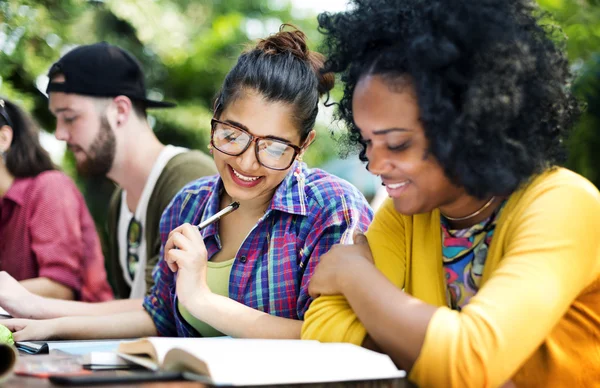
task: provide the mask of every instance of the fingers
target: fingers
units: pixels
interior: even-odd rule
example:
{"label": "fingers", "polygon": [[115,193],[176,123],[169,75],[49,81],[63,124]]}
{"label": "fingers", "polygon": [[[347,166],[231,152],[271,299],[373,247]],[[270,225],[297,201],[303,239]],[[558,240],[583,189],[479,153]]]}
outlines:
{"label": "fingers", "polygon": [[186,223],[181,226],[180,233],[190,240],[193,244],[193,245],[199,249],[205,249],[204,242],[201,234],[197,227]]}
{"label": "fingers", "polygon": [[12,333],[19,331],[23,329],[27,326],[27,320],[17,319],[10,319],[6,320],[2,320],[2,325],[6,326]]}
{"label": "fingers", "polygon": [[182,250],[176,249],[171,249],[165,253],[165,260],[170,270],[174,272],[178,271],[180,264],[185,264],[186,256],[186,252]]}
{"label": "fingers", "polygon": [[169,233],[169,237],[165,246],[165,251],[175,248],[189,251],[194,247],[202,251],[206,251],[203,239],[197,227],[186,223],[174,229]]}
{"label": "fingers", "polygon": [[355,230],[353,234],[353,240],[355,245],[368,245],[368,242],[366,236],[359,230]]}

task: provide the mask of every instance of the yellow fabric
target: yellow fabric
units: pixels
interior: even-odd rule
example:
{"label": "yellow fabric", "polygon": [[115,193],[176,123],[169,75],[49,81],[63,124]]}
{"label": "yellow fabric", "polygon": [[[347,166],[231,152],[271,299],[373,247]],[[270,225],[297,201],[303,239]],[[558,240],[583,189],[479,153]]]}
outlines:
{"label": "yellow fabric", "polygon": [[[229,295],[229,283],[231,271],[235,258],[222,262],[208,262],[207,273],[207,284],[212,293],[228,297]],[[204,337],[216,337],[225,335],[192,315],[183,305],[178,302],[178,309],[185,321],[189,324]]]}
{"label": "yellow fabric", "polygon": [[[420,387],[498,387],[511,378],[519,387],[591,387],[600,385],[600,194],[594,186],[582,177],[565,169],[555,168],[539,176],[523,189],[512,195],[501,213],[488,254],[479,291],[460,312],[447,309],[442,263],[439,210],[410,217],[397,214],[390,199],[376,215],[367,235],[376,265],[393,284],[425,302],[439,307],[430,322],[419,357],[408,377]],[[325,341],[342,341],[361,344],[367,332],[342,296],[317,297],[306,314],[301,338]]]}

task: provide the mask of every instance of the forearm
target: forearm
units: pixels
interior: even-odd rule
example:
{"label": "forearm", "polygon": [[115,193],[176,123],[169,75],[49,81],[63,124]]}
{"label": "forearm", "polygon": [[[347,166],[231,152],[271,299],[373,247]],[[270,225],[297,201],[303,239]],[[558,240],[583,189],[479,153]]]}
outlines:
{"label": "forearm", "polygon": [[53,280],[43,277],[36,278],[30,279],[20,281],[21,285],[29,291],[34,294],[49,298],[68,300],[72,300],[76,297],[74,291],[70,288]]}
{"label": "forearm", "polygon": [[355,262],[341,279],[342,291],[358,317],[365,327],[369,335],[378,346],[393,359],[396,364],[406,370],[410,370],[418,357],[424,342],[425,336],[429,322],[437,308],[424,303],[406,294],[386,279],[384,275],[371,264],[366,262]]}
{"label": "forearm", "polygon": [[300,334],[302,325],[302,321],[274,316],[251,308],[229,298],[211,293],[207,293],[205,296],[197,299],[193,302],[187,308],[190,313],[207,324],[227,335],[238,338],[260,338],[283,339],[300,339]]}
{"label": "forearm", "polygon": [[149,315],[143,310],[110,315],[79,317],[64,317],[51,320],[54,327],[54,334],[52,338],[74,340],[93,339],[134,338],[139,337],[156,336],[157,332],[153,322]]}
{"label": "forearm", "polygon": [[39,303],[39,314],[31,318],[40,319],[45,319],[75,316],[95,316],[117,314],[125,312],[130,312],[138,310],[143,310],[142,305],[144,299],[126,299],[95,303],[80,302],[43,298]]}

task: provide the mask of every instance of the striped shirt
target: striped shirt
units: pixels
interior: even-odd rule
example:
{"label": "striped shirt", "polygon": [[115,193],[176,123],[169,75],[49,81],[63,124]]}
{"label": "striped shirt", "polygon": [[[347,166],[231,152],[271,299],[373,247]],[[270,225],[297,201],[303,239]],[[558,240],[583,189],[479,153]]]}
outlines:
{"label": "striped shirt", "polygon": [[[229,297],[249,307],[280,317],[302,320],[311,300],[308,294],[308,284],[321,255],[325,253],[336,243],[350,242],[354,229],[365,231],[372,218],[372,211],[363,195],[351,184],[319,169],[308,169],[304,163],[296,162],[286,177],[275,192],[268,209],[240,246],[232,266],[229,285]],[[170,231],[184,223],[197,224],[219,211],[219,193],[222,189],[222,179],[217,175],[193,181],[181,190],[165,210],[160,222],[161,247],[160,260],[153,273],[155,284],[150,293],[144,300],[144,307],[153,319],[159,336],[200,336],[181,316],[176,307],[175,278],[164,260],[164,247]],[[218,233],[219,224],[215,223],[202,230],[209,260],[221,249]]]}

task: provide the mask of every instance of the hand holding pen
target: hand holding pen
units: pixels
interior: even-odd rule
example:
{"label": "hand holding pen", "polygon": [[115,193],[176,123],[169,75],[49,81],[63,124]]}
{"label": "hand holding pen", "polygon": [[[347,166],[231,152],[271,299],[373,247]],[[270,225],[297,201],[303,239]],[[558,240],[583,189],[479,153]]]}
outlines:
{"label": "hand holding pen", "polygon": [[234,202],[214,215],[202,222],[198,225],[184,224],[174,229],[169,235],[169,237],[164,247],[164,258],[170,270],[176,274],[176,289],[179,300],[183,303],[193,297],[194,293],[201,292],[210,291],[206,283],[206,272],[208,257],[207,251],[200,230],[215,222],[239,208],[239,202]]}
{"label": "hand holding pen", "polygon": [[204,221],[197,225],[198,230],[201,230],[211,224],[214,223],[226,215],[238,209],[239,207],[239,202],[234,202],[215,214]]}

